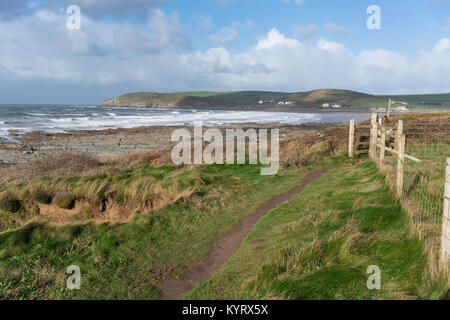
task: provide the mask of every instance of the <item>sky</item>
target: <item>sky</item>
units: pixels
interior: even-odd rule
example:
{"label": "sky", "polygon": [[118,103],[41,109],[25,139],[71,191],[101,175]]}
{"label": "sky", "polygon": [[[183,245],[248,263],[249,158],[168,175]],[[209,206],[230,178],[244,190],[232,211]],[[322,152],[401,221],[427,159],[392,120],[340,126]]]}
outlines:
{"label": "sky", "polygon": [[[0,0],[0,104],[99,104],[102,100],[130,92],[223,91],[258,90],[297,92],[323,88],[349,89],[375,94],[401,94],[450,92],[450,0],[197,0],[193,1],[179,0]],[[68,7],[74,5],[80,10],[80,25],[73,11],[68,12]],[[374,6],[379,9],[379,15],[374,18],[375,11],[367,9]]]}

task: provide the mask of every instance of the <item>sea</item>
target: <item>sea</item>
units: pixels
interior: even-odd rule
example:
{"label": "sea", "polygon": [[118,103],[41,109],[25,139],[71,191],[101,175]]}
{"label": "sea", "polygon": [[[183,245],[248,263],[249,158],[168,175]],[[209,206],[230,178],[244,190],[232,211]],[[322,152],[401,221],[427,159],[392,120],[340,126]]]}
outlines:
{"label": "sea", "polygon": [[71,130],[99,130],[113,128],[130,128],[146,126],[193,126],[195,122],[201,122],[205,126],[223,126],[241,123],[251,123],[260,124],[271,123],[294,124],[325,122],[346,122],[353,118],[358,119],[358,116],[342,113],[311,113],[289,112],[241,111],[219,110],[170,109],[164,108],[113,108],[93,106],[63,105],[0,105],[0,142],[15,142],[9,135],[10,130],[20,135],[27,132],[37,131],[53,133],[64,132]]}

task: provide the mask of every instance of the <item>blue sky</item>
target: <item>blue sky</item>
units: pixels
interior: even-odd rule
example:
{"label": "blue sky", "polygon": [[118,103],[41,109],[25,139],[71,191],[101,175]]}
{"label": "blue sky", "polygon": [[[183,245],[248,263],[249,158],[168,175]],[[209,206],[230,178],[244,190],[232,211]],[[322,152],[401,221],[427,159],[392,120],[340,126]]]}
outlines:
{"label": "blue sky", "polygon": [[[253,90],[302,91],[326,87],[358,90],[370,93],[402,93],[449,92],[450,74],[450,0],[195,0],[1,0],[0,6],[0,103],[63,103],[96,104],[109,97],[132,91]],[[81,8],[81,30],[68,30],[66,9],[73,3]],[[377,5],[381,11],[381,30],[368,30],[366,23],[369,16],[366,11],[370,5]]]}
{"label": "blue sky", "polygon": [[[275,27],[282,33],[294,37],[294,28],[298,25],[316,25],[320,27],[328,23],[334,23],[344,27],[350,32],[345,34],[331,34],[322,29],[318,30],[317,36],[325,37],[329,40],[340,41],[353,50],[375,49],[380,47],[406,53],[422,48],[431,47],[443,37],[450,35],[444,28],[450,16],[450,1],[414,0],[386,0],[382,1],[366,0],[304,0],[300,5],[296,5],[293,0],[288,3],[278,0],[266,0],[230,1],[224,5],[218,5],[216,1],[204,0],[188,1],[178,0],[169,2],[165,7],[168,11],[177,11],[185,13],[181,17],[184,24],[189,26],[196,48],[207,49],[212,45],[204,31],[195,27],[195,20],[193,16],[203,16],[210,15],[214,26],[209,30],[216,33],[223,27],[228,27],[236,23],[244,23],[248,18],[254,23],[254,27],[246,30],[242,28],[239,40],[233,44],[233,49],[245,49],[251,46],[260,36]],[[366,29],[366,20],[369,16],[365,10],[372,4],[378,5],[382,10],[382,30],[375,32]]]}

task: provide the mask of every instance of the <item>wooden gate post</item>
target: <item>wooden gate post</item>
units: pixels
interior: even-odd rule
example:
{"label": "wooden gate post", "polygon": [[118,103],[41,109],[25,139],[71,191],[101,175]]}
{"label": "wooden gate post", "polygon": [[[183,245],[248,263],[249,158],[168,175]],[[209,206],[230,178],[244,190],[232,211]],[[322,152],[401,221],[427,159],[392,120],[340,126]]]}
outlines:
{"label": "wooden gate post", "polygon": [[398,147],[398,151],[397,172],[397,181],[396,185],[397,189],[397,197],[400,199],[403,193],[404,173],[405,148],[406,142],[406,136],[402,134],[400,137]]}
{"label": "wooden gate post", "polygon": [[448,271],[449,264],[450,260],[450,158],[448,158],[447,163],[445,179],[444,209],[442,225],[441,246],[441,262],[446,271]]}
{"label": "wooden gate post", "polygon": [[386,135],[386,128],[383,126],[382,125],[381,132],[380,151],[379,165],[381,170],[383,169],[383,166],[385,157]]}
{"label": "wooden gate post", "polygon": [[387,112],[387,119],[389,120],[391,112],[392,99],[390,98],[389,100]]}
{"label": "wooden gate post", "polygon": [[377,157],[377,149],[376,151],[377,146],[378,134],[377,121],[377,117],[378,117],[377,113],[372,113],[371,122],[370,140],[369,147],[369,155],[372,160],[375,160]]}
{"label": "wooden gate post", "polygon": [[399,146],[401,135],[403,135],[403,126],[404,128],[403,121],[401,120],[399,120],[397,124],[397,127],[395,141],[395,148],[398,149],[399,147]]}
{"label": "wooden gate post", "polygon": [[348,153],[350,158],[353,158],[354,156],[354,151],[355,133],[355,120],[353,119],[351,120],[350,120],[349,139],[349,146]]}

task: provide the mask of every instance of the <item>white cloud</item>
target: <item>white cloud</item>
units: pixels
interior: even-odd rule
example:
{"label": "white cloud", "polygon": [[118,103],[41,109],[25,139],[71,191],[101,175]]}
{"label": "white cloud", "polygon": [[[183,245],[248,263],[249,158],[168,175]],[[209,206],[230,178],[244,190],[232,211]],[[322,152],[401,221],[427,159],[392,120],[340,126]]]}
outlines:
{"label": "white cloud", "polygon": [[158,37],[158,46],[167,50],[168,49],[176,48],[186,46],[188,43],[188,38],[184,35],[182,31],[182,27],[179,21],[179,16],[177,12],[175,12],[169,17],[162,11],[158,9],[155,9],[149,21],[149,25],[152,31],[156,33]]}
{"label": "white cloud", "polygon": [[349,30],[343,26],[335,24],[336,23],[326,23],[324,26],[324,28],[327,33],[334,34],[345,34],[349,33]]}
{"label": "white cloud", "polygon": [[287,3],[291,3],[291,2],[297,5],[300,5],[304,3],[306,1],[304,0],[281,0],[282,2]]}
{"label": "white cloud", "polygon": [[18,15],[28,11],[30,8],[28,4],[27,5],[27,0],[1,0],[0,3],[0,17],[3,18],[10,18],[10,17]]}
{"label": "white cloud", "polygon": [[[109,95],[132,91],[236,90],[257,89],[296,91],[328,87],[345,88],[377,93],[404,93],[435,91],[447,91],[450,80],[450,39],[443,38],[430,50],[419,51],[413,59],[401,54],[383,49],[354,52],[341,43],[321,39],[305,42],[287,36],[274,29],[265,34],[249,49],[238,52],[222,47],[238,38],[239,34],[231,29],[223,30],[213,39],[219,43],[218,48],[182,54],[176,53],[178,49],[188,45],[189,40],[184,33],[177,14],[168,15],[157,9],[148,18],[149,30],[136,29],[124,24],[106,24],[84,16],[81,31],[70,31],[65,27],[67,15],[46,10],[41,10],[30,16],[15,18],[11,20],[0,20],[0,85],[0,97],[13,96],[7,91],[16,88],[19,92],[29,91],[24,88],[40,88],[42,83],[53,82],[44,97],[53,97],[55,91],[69,91],[73,88],[78,88],[78,96],[88,95],[101,101]],[[13,81],[14,87],[4,87]]]}
{"label": "white cloud", "polygon": [[251,19],[247,17],[244,22],[236,22],[232,23],[231,27],[223,27],[217,32],[213,34],[208,38],[212,41],[217,45],[222,46],[226,46],[231,44],[235,42],[239,39],[239,34],[242,29],[247,30],[252,29],[255,25]]}
{"label": "white cloud", "polygon": [[435,47],[434,50],[435,52],[440,53],[445,52],[450,50],[450,39],[446,38],[442,38]]}
{"label": "white cloud", "polygon": [[214,25],[212,16],[209,14],[203,14],[205,15],[199,14],[193,14],[193,17],[194,21],[197,26],[198,27],[204,29],[209,29]]}
{"label": "white cloud", "polygon": [[293,30],[294,36],[301,36],[309,39],[313,38],[317,36],[317,32],[319,31],[319,27],[316,25],[311,24],[309,25],[304,26],[302,25],[298,25],[294,27],[294,32]]}
{"label": "white cloud", "polygon": [[347,88],[370,92],[416,92],[448,90],[447,84],[450,79],[450,41],[446,39],[441,40],[432,51],[418,53],[418,58],[411,60],[400,54],[382,49],[362,51],[356,54],[342,44],[321,39],[315,43],[303,43],[295,39],[291,39],[273,29],[252,48],[244,52],[233,54],[223,48],[183,56],[184,68],[203,79],[209,79],[205,83],[215,84],[216,88],[236,89],[236,90],[257,88],[262,89],[295,91],[327,87]]}
{"label": "white cloud", "polygon": [[446,21],[443,29],[445,30],[443,31],[449,32],[450,30],[450,19],[449,17]]}
{"label": "white cloud", "polygon": [[148,12],[156,7],[158,7],[168,2],[170,0],[63,0],[65,1],[57,0],[51,0],[56,7],[60,6],[65,3],[65,6],[74,4],[80,6],[83,13],[95,18],[99,17],[100,18],[107,16],[116,16],[123,17],[129,15],[133,15],[145,19]]}
{"label": "white cloud", "polygon": [[251,29],[255,27],[255,23],[249,18],[247,17],[244,22],[234,22],[232,25],[233,28],[241,29],[239,28],[247,29]]}
{"label": "white cloud", "polygon": [[17,18],[11,22],[0,21],[0,41],[5,44],[0,53],[0,65],[5,72],[0,73],[0,78],[19,80],[56,80],[70,82],[81,82],[87,85],[102,85],[139,77],[143,69],[148,78],[154,75],[152,71],[160,67],[164,70],[165,66],[159,65],[158,60],[167,60],[168,52],[187,44],[188,39],[183,33],[176,13],[168,16],[159,10],[155,10],[149,19],[149,26],[153,33],[138,31],[126,25],[104,24],[86,18],[82,19],[82,28],[79,32],[66,29],[66,15],[56,13],[46,10],[41,10],[30,16]]}
{"label": "white cloud", "polygon": [[228,45],[236,41],[239,37],[239,33],[237,29],[228,27],[223,27],[219,32],[211,35],[210,38],[212,41],[219,45]]}

